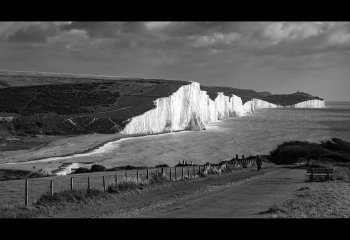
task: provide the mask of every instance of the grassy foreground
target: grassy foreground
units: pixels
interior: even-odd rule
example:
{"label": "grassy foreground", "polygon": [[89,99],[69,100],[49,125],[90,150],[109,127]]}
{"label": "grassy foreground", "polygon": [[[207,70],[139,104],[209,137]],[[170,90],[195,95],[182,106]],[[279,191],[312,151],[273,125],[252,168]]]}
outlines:
{"label": "grassy foreground", "polygon": [[349,183],[343,182],[324,182],[320,183],[314,182],[316,183],[311,183],[299,189],[290,200],[287,201],[280,205],[274,205],[261,214],[266,214],[270,217],[275,218],[346,218],[350,217],[350,187]]}

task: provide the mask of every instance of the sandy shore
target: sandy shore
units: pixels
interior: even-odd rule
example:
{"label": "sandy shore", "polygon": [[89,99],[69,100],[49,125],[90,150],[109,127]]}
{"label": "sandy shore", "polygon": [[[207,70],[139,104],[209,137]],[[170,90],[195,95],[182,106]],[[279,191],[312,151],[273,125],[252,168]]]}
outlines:
{"label": "sandy shore", "polygon": [[[26,150],[8,151],[2,152],[0,156],[0,169],[23,170],[48,174],[55,172],[60,169],[65,171],[62,167],[69,169],[77,164],[72,162],[70,165],[61,158],[72,156],[78,154],[85,154],[93,151],[109,143],[128,138],[149,136],[150,135],[160,135],[158,134],[136,135],[114,134],[89,134],[85,135],[62,138],[53,141],[39,148],[25,149]],[[89,162],[79,161],[80,163],[79,167],[85,165],[88,167],[94,162]]]}
{"label": "sandy shore", "polygon": [[37,160],[44,159],[54,157],[61,157],[68,156],[81,153],[85,153],[93,150],[100,147],[109,142],[124,138],[129,136],[118,134],[90,134],[78,136],[70,137],[53,141],[45,146],[38,148],[14,151],[6,151],[1,153],[0,160],[0,169],[15,169],[28,170],[36,172],[37,171],[50,172],[60,167],[61,163],[47,162],[39,163],[35,161]]}
{"label": "sandy shore", "polygon": [[24,162],[43,159],[45,158],[56,157],[61,156],[59,157],[67,156],[79,153],[83,153],[91,151],[111,141],[114,141],[126,137],[125,135],[115,134],[87,134],[89,135],[84,135],[72,137],[69,137],[55,141],[53,141],[47,145],[38,149],[30,149],[14,151],[8,151],[2,152],[0,160],[1,164],[7,163],[20,162]]}

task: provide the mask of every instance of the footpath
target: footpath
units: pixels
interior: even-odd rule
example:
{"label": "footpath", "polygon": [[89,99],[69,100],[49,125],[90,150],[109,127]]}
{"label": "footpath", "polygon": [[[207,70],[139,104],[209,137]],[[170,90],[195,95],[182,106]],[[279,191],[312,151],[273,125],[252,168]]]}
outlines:
{"label": "footpath", "polygon": [[252,218],[267,217],[260,213],[265,211],[274,204],[278,204],[283,202],[292,196],[305,182],[305,170],[285,166],[274,171],[269,172],[254,180],[245,182],[219,192],[215,192],[199,198],[195,198],[180,204],[175,204],[169,208],[150,214],[143,215],[143,217],[155,217],[178,218]]}

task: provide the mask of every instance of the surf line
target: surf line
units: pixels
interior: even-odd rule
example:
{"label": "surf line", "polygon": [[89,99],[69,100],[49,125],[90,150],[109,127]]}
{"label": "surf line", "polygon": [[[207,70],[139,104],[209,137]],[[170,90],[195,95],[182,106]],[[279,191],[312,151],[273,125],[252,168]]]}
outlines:
{"label": "surf line", "polygon": [[118,136],[119,138],[107,141],[99,144],[86,150],[77,153],[51,157],[42,158],[38,158],[29,160],[26,160],[18,162],[14,162],[4,163],[4,165],[9,165],[28,164],[38,162],[45,162],[61,160],[67,159],[71,158],[84,157],[90,156],[94,154],[100,154],[104,152],[103,150],[99,152],[98,151],[99,149],[104,148],[108,148],[108,146],[113,144],[116,143],[120,143],[122,139],[123,140],[126,140],[138,138],[149,137],[153,136],[169,134],[183,132],[191,132],[191,130],[177,130],[175,131],[158,133],[148,134],[129,134],[131,135]]}

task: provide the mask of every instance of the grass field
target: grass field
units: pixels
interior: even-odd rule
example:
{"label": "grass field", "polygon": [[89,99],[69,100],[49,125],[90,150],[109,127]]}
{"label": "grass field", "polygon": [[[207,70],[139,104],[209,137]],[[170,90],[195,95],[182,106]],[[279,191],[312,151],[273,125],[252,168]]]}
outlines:
{"label": "grass field", "polygon": [[273,218],[350,218],[350,186],[348,182],[338,181],[333,182],[314,182],[306,184],[294,194],[293,198],[280,205],[274,205],[268,209],[265,213],[266,214]]}

